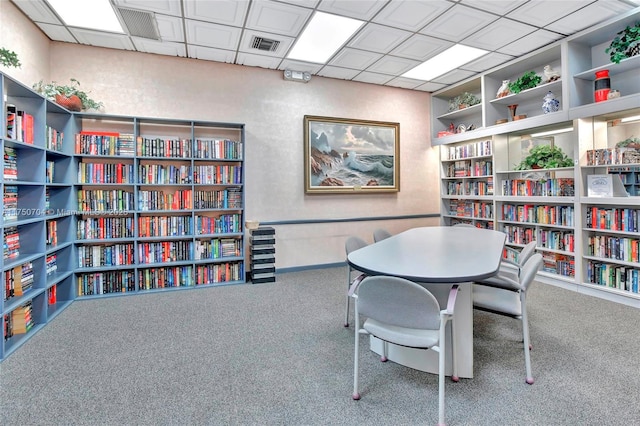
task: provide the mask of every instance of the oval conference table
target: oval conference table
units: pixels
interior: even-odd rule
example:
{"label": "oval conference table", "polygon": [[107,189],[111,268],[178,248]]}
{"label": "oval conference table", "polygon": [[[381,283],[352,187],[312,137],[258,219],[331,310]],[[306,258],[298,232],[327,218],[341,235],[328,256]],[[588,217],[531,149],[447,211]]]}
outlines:
{"label": "oval conference table", "polygon": [[[348,255],[347,261],[354,268],[369,275],[384,275],[400,277],[422,284],[430,290],[444,309],[452,284],[459,284],[459,292],[456,300],[455,315],[453,323],[457,364],[459,377],[473,378],[473,343],[472,282],[494,275],[498,270],[501,260],[506,234],[498,231],[467,227],[434,226],[414,228],[354,251]],[[388,359],[409,367],[437,374],[438,353],[391,345],[388,350]],[[371,336],[371,349],[375,352],[382,354],[382,342]],[[452,375],[451,361],[449,357],[446,366],[447,375]],[[446,353],[451,355],[450,346]]]}

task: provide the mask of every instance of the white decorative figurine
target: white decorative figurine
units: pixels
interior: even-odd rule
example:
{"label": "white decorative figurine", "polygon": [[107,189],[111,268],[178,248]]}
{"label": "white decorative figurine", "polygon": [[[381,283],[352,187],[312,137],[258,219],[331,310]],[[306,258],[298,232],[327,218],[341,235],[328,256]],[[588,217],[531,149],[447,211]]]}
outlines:
{"label": "white decorative figurine", "polygon": [[503,80],[501,85],[497,92],[496,97],[496,98],[500,98],[508,95],[509,93],[509,86],[510,80]]}
{"label": "white decorative figurine", "polygon": [[560,73],[552,68],[550,65],[545,65],[543,69],[544,76],[546,77],[548,83],[556,80],[560,78]]}

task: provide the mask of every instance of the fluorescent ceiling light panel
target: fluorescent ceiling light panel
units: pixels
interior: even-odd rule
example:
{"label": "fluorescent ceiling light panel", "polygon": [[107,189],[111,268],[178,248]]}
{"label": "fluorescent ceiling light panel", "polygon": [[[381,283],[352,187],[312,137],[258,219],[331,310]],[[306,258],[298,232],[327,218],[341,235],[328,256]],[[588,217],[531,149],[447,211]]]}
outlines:
{"label": "fluorescent ceiling light panel", "polygon": [[287,57],[288,59],[297,60],[315,63],[326,63],[337,50],[362,26],[364,22],[357,20],[316,11],[314,15]]}
{"label": "fluorescent ceiling light panel", "polygon": [[635,115],[637,116],[632,116],[624,118],[623,117],[620,121],[623,123],[638,121],[640,121],[640,115]]}
{"label": "fluorescent ceiling light panel", "polygon": [[47,0],[50,5],[68,26],[119,33],[125,33],[109,0]]}
{"label": "fluorescent ceiling light panel", "polygon": [[488,51],[459,44],[457,44],[444,51],[402,75],[403,77],[420,80],[424,80],[428,81],[433,79],[476,59],[488,53]]}
{"label": "fluorescent ceiling light panel", "polygon": [[574,131],[573,127],[566,127],[568,128],[563,128],[555,130],[536,133],[529,135],[532,137],[538,137],[547,136],[564,133]]}

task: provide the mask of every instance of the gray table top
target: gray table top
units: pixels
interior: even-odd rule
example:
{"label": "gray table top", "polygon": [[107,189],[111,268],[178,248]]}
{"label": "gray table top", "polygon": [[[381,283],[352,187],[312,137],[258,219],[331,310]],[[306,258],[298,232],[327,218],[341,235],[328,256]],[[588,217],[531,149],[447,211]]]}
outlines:
{"label": "gray table top", "polygon": [[502,252],[507,234],[497,231],[466,227],[451,227],[437,226],[414,228],[403,232],[350,253],[347,258],[349,264],[360,271],[372,275],[387,275],[396,276],[419,282],[446,283],[476,281],[494,275],[499,268]]}

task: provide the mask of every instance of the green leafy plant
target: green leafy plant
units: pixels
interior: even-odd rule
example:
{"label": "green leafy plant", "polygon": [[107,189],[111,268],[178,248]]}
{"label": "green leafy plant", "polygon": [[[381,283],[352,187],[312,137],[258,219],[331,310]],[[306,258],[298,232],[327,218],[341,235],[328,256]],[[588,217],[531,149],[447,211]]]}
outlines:
{"label": "green leafy plant", "polygon": [[77,79],[71,78],[69,85],[61,85],[53,81],[49,83],[44,83],[41,79],[41,81],[33,85],[33,89],[47,98],[56,102],[56,95],[61,95],[67,98],[74,96],[77,96],[80,100],[82,105],[82,109],[99,109],[103,107],[103,103],[94,100],[88,97],[88,92],[80,90],[80,83]]}
{"label": "green leafy plant", "polygon": [[566,155],[561,149],[561,148],[549,145],[539,145],[534,147],[529,151],[529,155],[518,164],[515,169],[518,170],[530,170],[538,168],[551,168],[570,167],[574,166],[573,160]]}
{"label": "green leafy plant", "polygon": [[640,138],[632,137],[631,137],[624,140],[617,143],[616,142],[616,147],[620,148],[623,147],[633,147],[635,148],[640,146]]}
{"label": "green leafy plant", "polygon": [[515,94],[519,93],[524,90],[536,87],[542,81],[542,77],[538,75],[533,71],[529,71],[524,73],[520,78],[513,82],[509,83],[509,89],[511,93]]}
{"label": "green leafy plant", "polygon": [[605,49],[605,53],[608,53],[612,62],[618,64],[622,60],[636,55],[640,53],[640,22],[632,26],[628,26],[623,30],[617,33],[617,36],[612,41],[609,47]]}
{"label": "green leafy plant", "polygon": [[5,48],[0,48],[0,64],[7,67],[13,67],[17,68],[21,67],[21,64],[16,53]]}
{"label": "green leafy plant", "polygon": [[464,92],[449,101],[449,111],[453,111],[458,109],[475,105],[480,103],[481,101],[477,96],[473,94],[468,92]]}

